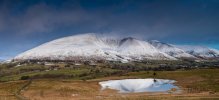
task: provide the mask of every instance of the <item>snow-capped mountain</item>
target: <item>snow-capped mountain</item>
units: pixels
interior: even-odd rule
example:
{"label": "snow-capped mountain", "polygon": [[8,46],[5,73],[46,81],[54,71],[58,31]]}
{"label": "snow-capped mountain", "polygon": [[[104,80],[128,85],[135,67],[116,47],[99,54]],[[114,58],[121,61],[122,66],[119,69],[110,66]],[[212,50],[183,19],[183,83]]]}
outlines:
{"label": "snow-capped mountain", "polygon": [[11,59],[10,58],[0,57],[0,63],[7,63],[11,62]]}
{"label": "snow-capped mountain", "polygon": [[150,60],[175,60],[183,58],[195,59],[206,58],[219,58],[219,52],[218,50],[205,47],[195,46],[177,46],[165,43],[160,42],[155,40],[149,41],[145,41],[130,37],[126,38],[119,39],[115,38],[111,38],[99,36],[93,33],[87,33],[89,34],[84,34],[66,37],[54,40],[27,51],[15,57],[14,60],[69,60],[73,61],[84,60],[101,60],[120,61],[125,62],[129,61],[149,59]]}
{"label": "snow-capped mountain", "polygon": [[13,59],[18,60],[88,60],[92,59],[117,60],[124,61],[140,59],[150,59],[165,60],[163,59],[171,60],[175,60],[175,58],[157,50],[157,49],[147,42],[132,38],[127,38],[119,40],[117,39],[109,39],[103,38],[91,33],[87,34],[85,34],[66,37],[54,40],[50,42],[41,45],[37,47],[20,54]]}
{"label": "snow-capped mountain", "polygon": [[155,40],[152,40],[148,42],[151,44],[156,48],[162,52],[166,53],[171,56],[178,58],[196,58],[194,56],[188,53],[187,53],[183,50],[173,45],[165,43]]}
{"label": "snow-capped mountain", "polygon": [[1,56],[0,59],[0,63],[4,62],[4,60]]}
{"label": "snow-capped mountain", "polygon": [[5,60],[0,59],[0,63],[1,63]]}
{"label": "snow-capped mountain", "polygon": [[191,46],[185,45],[187,46],[183,45],[185,46],[176,46],[182,49],[188,53],[197,57],[202,58],[219,58],[219,50],[214,49],[202,46]]}
{"label": "snow-capped mountain", "polygon": [[159,51],[153,46],[149,43],[145,41],[143,41],[130,37],[129,38],[125,38],[120,41],[119,45],[118,49],[117,47],[119,53],[124,56],[128,56],[134,58],[140,59],[144,58],[151,59],[162,59],[166,58],[175,59],[175,58],[168,55],[164,53]]}

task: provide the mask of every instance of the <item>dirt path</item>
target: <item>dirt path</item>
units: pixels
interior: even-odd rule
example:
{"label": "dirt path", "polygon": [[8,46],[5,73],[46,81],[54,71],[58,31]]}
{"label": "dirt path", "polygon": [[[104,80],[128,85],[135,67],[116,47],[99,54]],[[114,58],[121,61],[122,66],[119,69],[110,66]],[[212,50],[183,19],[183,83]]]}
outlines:
{"label": "dirt path", "polygon": [[15,94],[14,92],[15,97],[19,100],[29,100],[29,99],[21,95],[21,93],[24,89],[25,91],[25,87],[26,88],[32,83],[32,79],[31,79],[19,89],[18,90]]}

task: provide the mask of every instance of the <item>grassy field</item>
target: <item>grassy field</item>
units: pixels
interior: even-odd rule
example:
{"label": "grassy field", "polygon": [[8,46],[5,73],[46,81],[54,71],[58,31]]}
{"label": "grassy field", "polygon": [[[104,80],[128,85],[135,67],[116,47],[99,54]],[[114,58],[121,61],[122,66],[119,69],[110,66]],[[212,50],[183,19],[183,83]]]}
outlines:
{"label": "grassy field", "polygon": [[[177,62],[160,61],[158,62],[146,62],[125,64],[117,63],[113,63],[99,64],[92,66],[85,64],[80,65],[80,66],[67,63],[56,63],[50,66],[39,64],[19,64],[15,63],[5,64],[0,65],[0,100],[14,100],[18,99],[45,100],[104,100],[160,100],[175,100],[177,99],[182,100],[189,99],[200,100],[219,99],[219,67],[209,67],[209,64],[212,65],[212,62],[208,63],[204,63],[198,64],[199,63]],[[181,92],[177,94],[169,92],[163,93],[117,93],[117,91],[108,89],[101,91],[101,88],[98,82],[106,80],[119,79],[128,79],[131,78],[150,78],[169,79],[178,81],[174,84],[181,88]],[[160,64],[167,66],[165,67],[159,67]],[[183,64],[184,68],[181,68]],[[185,67],[186,66],[192,66],[190,67]]]}
{"label": "grassy field", "polygon": [[69,79],[84,80],[93,79],[98,77],[102,77],[109,76],[112,74],[120,73],[121,71],[121,70],[106,68],[98,67],[94,67],[82,65],[82,66],[74,68],[62,68],[60,67],[51,69],[50,66],[35,65],[29,64],[31,65],[25,65],[17,67],[8,67],[10,68],[5,67],[5,66],[0,69],[0,82],[16,81],[21,79],[22,76],[27,76],[33,79]]}

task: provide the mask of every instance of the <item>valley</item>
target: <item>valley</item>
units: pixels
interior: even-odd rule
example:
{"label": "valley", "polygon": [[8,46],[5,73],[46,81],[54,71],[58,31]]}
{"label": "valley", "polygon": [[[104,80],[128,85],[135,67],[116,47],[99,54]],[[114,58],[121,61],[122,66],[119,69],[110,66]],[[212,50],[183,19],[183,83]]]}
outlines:
{"label": "valley", "polygon": [[[215,61],[207,62],[200,62],[202,63],[187,61],[146,61],[142,62],[138,62],[122,63],[117,62],[99,63],[92,63],[86,62],[82,63],[64,62],[25,62],[1,64],[0,91],[0,100],[15,100],[19,98],[21,99],[40,100],[44,99],[49,100],[58,100],[62,99],[67,100],[79,100],[83,99],[88,100],[125,100],[129,99],[136,100],[145,100],[170,99],[174,100],[179,99],[193,99],[197,100],[202,99],[218,99],[219,95],[219,84],[218,86],[219,78],[219,70],[218,68],[219,62]],[[152,92],[128,93],[118,93],[118,91],[110,89],[101,90],[99,82],[104,81],[110,80],[127,79],[144,79],[146,78],[169,79],[177,81],[174,84],[179,87],[181,92],[177,93],[171,92],[172,91],[150,93]]]}

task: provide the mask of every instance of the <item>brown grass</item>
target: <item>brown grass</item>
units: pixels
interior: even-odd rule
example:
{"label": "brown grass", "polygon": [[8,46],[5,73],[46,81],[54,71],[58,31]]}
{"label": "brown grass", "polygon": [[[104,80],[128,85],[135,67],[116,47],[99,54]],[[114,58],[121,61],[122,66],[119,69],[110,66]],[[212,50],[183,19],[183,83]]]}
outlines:
{"label": "brown grass", "polygon": [[[134,72],[121,76],[115,76],[96,79],[86,81],[65,79],[66,80],[54,79],[49,79],[33,80],[32,84],[29,85],[25,90],[20,93],[24,96],[32,100],[184,100],[188,99],[197,100],[219,100],[218,86],[219,78],[219,69],[210,69],[208,70],[203,70],[181,71],[171,71],[157,72],[157,78],[173,79],[177,81],[176,85],[180,86],[183,91],[179,94],[153,93],[137,93],[127,94],[117,93],[117,91],[108,89],[101,91],[101,88],[98,83],[100,81],[113,79],[136,78],[145,78],[152,77],[151,74],[147,74],[146,72]],[[27,81],[17,81],[15,82],[8,82],[0,83],[0,100],[15,100],[13,93]]]}
{"label": "brown grass", "polygon": [[200,99],[219,99],[219,94],[210,94],[209,92],[193,93],[189,93],[183,92],[179,94],[175,94],[157,93],[133,93],[131,94],[117,93],[117,91],[108,89],[106,90],[101,91],[97,81],[75,81],[67,80],[69,81],[55,80],[35,80],[29,87],[26,91],[22,92],[24,96],[29,98],[32,100],[159,100],[175,100],[180,99],[178,100],[191,99],[197,100]]}
{"label": "brown grass", "polygon": [[24,83],[25,85],[26,81],[14,81],[12,82],[8,82],[0,83],[0,100],[16,100],[16,98],[14,94],[18,91],[19,88],[23,86]]}

